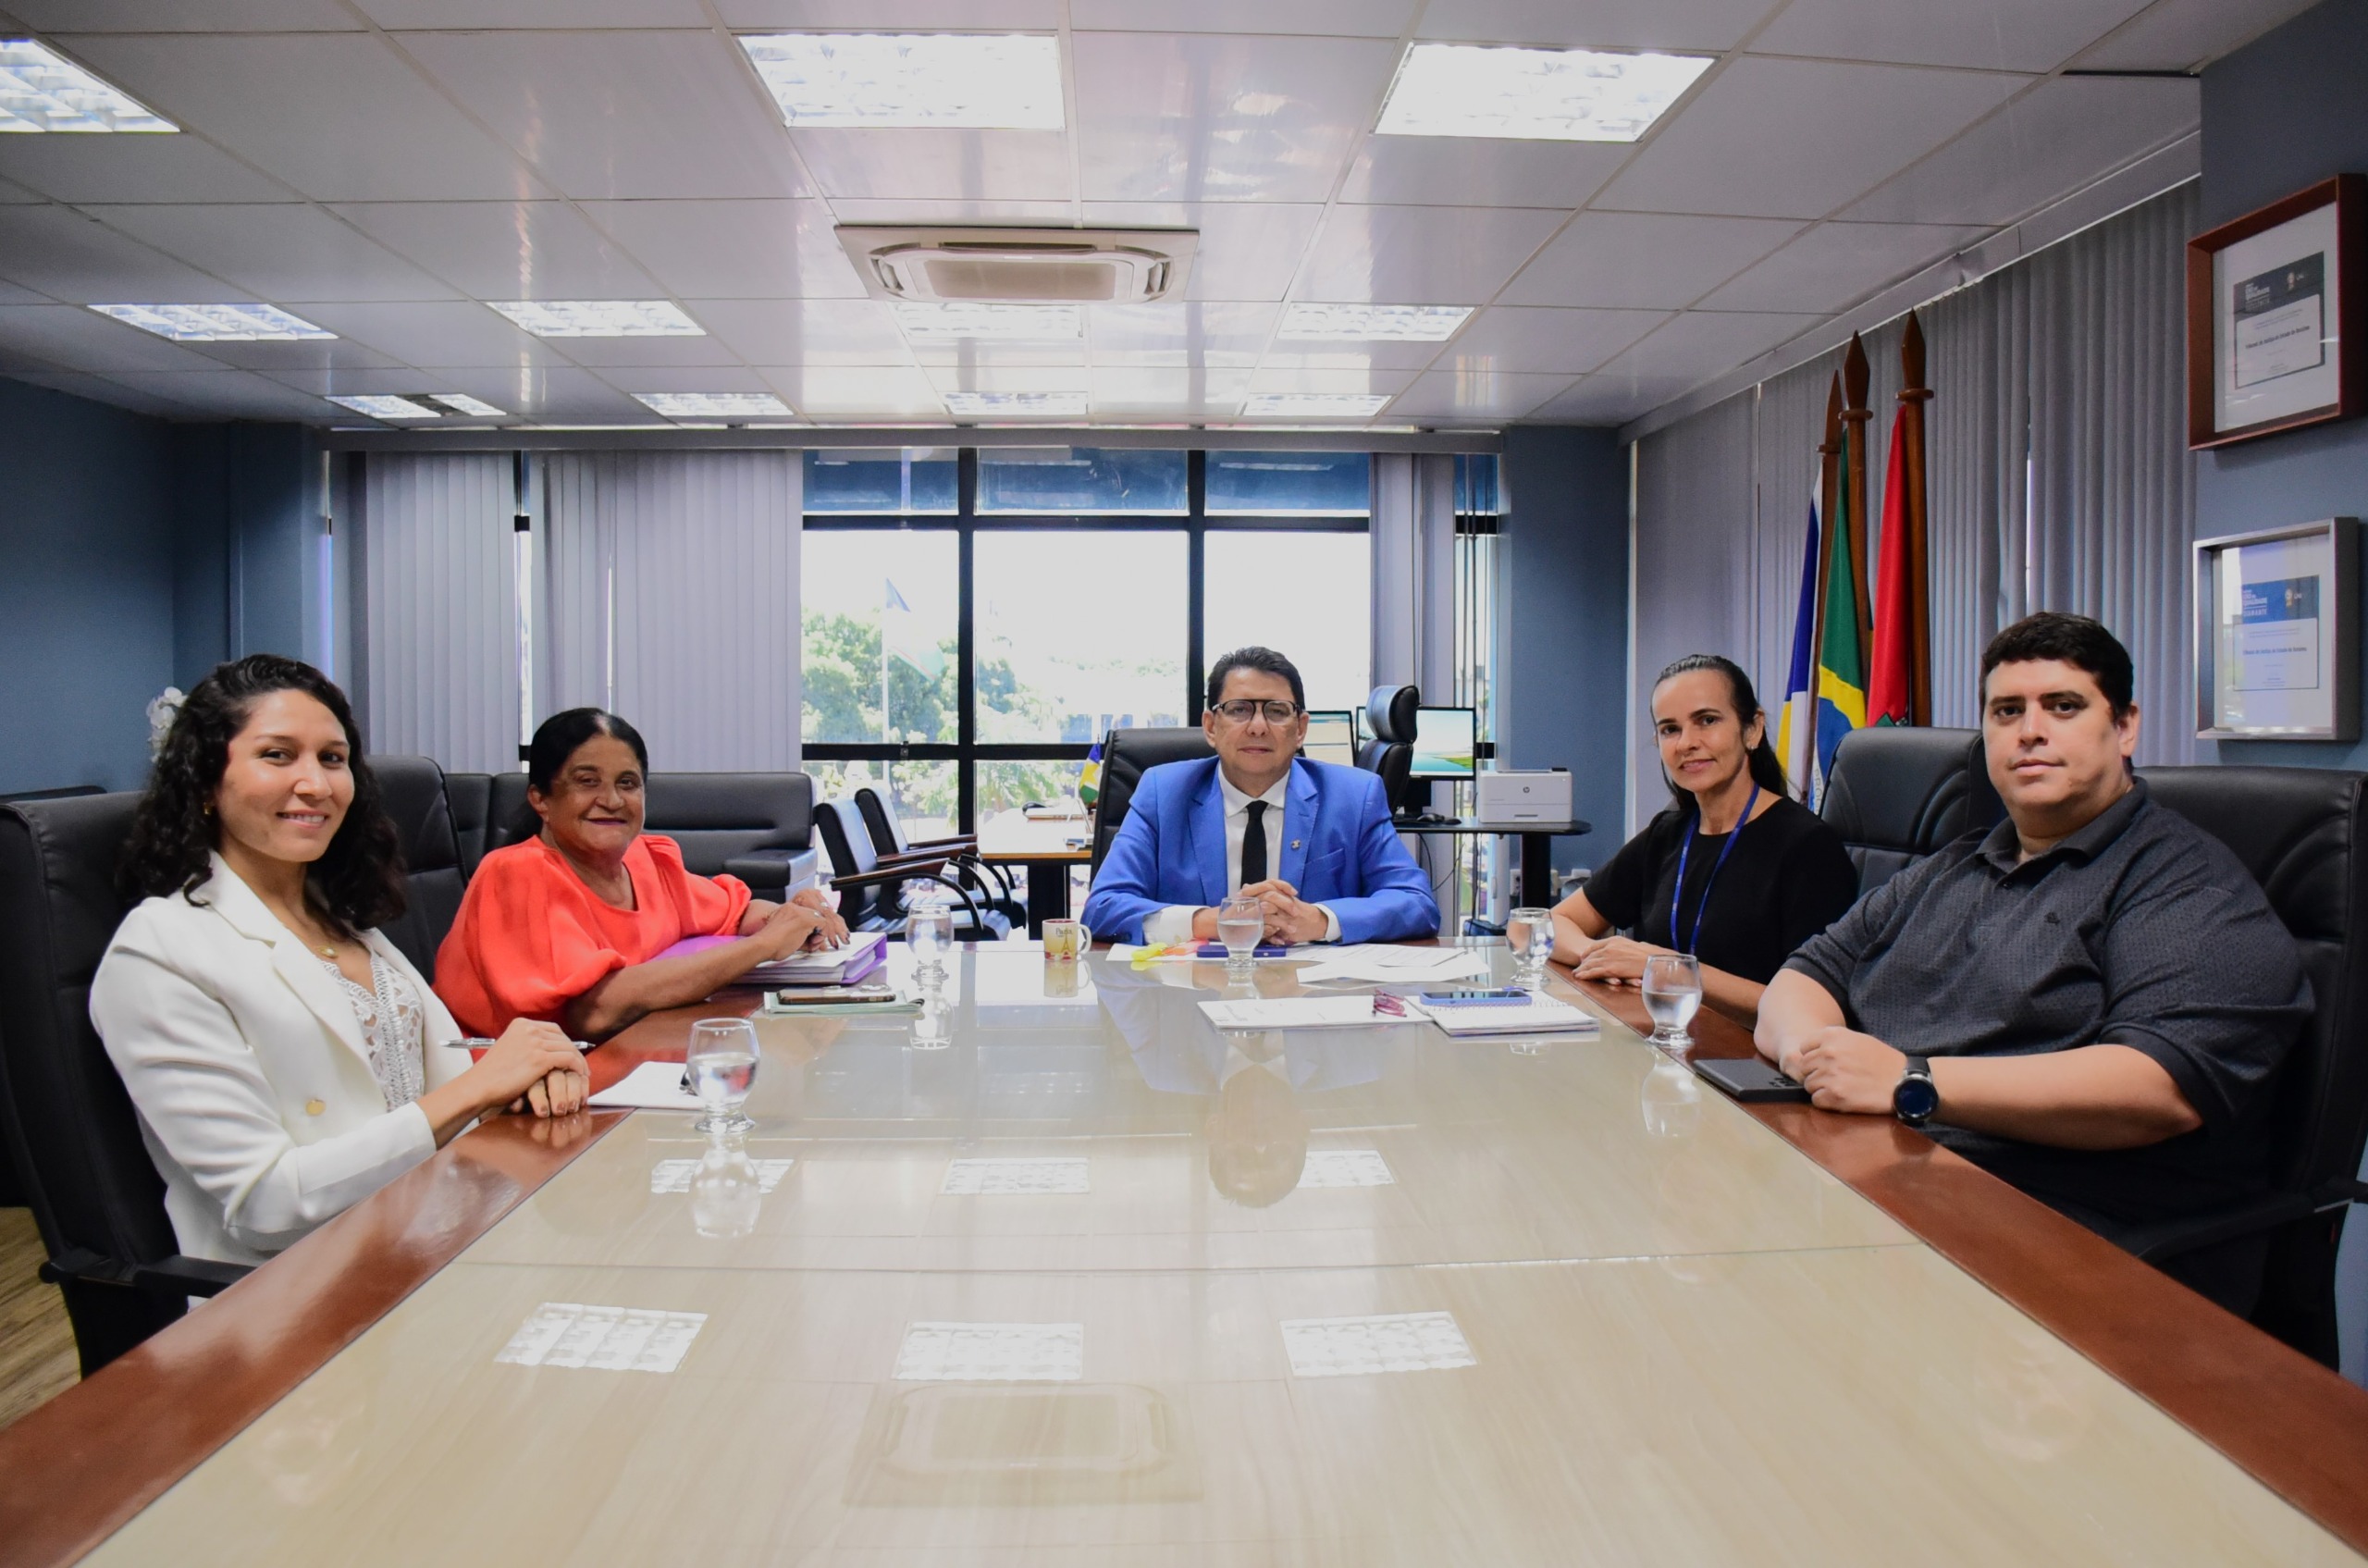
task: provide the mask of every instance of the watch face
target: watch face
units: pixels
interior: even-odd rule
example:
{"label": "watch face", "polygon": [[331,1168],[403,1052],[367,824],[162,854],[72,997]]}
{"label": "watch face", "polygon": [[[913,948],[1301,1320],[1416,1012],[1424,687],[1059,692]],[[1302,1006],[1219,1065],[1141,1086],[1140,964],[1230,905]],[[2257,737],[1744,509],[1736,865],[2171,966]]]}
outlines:
{"label": "watch face", "polygon": [[1903,1077],[1894,1091],[1894,1111],[1901,1118],[1912,1122],[1920,1122],[1930,1117],[1937,1110],[1938,1101],[1937,1090],[1929,1078],[1920,1076]]}

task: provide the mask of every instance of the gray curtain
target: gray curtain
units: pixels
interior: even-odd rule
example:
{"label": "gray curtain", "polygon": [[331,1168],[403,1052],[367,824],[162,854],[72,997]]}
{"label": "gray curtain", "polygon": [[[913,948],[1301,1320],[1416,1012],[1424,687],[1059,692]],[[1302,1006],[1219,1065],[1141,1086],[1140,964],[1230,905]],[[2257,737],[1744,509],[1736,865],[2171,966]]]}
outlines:
{"label": "gray curtain", "polygon": [[514,768],[519,711],[512,519],[517,508],[512,456],[505,454],[373,454],[366,463],[360,520],[364,658],[358,701],[368,749],[378,753],[427,755],[450,772],[495,772]]}
{"label": "gray curtain", "polygon": [[1371,531],[1372,572],[1372,680],[1377,685],[1417,685],[1428,704],[1452,704],[1455,688],[1453,456],[1445,454],[1383,453],[1375,455]]}

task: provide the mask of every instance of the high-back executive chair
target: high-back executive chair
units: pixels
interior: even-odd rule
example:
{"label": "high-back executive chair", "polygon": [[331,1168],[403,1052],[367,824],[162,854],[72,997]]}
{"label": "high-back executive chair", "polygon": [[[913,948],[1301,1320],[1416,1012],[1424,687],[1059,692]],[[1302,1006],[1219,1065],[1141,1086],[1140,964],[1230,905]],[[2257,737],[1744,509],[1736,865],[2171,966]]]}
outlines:
{"label": "high-back executive chair", "polygon": [[1012,923],[1002,912],[983,904],[950,871],[944,857],[911,858],[883,864],[874,847],[861,811],[852,798],[825,801],[816,809],[815,824],[831,864],[832,888],[839,895],[839,910],[850,930],[902,933],[908,910],[908,883],[931,883],[946,891],[955,917],[955,938],[961,941],[999,941],[1008,937]]}
{"label": "high-back executive chair", "polygon": [[1399,816],[1420,811],[1427,806],[1428,785],[1412,781],[1411,769],[1420,700],[1419,689],[1412,685],[1377,685],[1371,690],[1366,710],[1367,725],[1372,736],[1361,746],[1357,754],[1357,767],[1380,776],[1391,811]]}
{"label": "high-back executive chair", "polygon": [[1980,731],[1955,728],[1885,726],[1854,729],[1837,747],[1819,813],[1840,834],[1858,872],[1861,896],[1967,831],[1993,826],[2004,812],[1988,775]]}
{"label": "high-back executive chair", "polygon": [[[671,838],[681,847],[685,869],[703,876],[732,874],[748,884],[754,895],[778,902],[811,884],[820,861],[811,840],[814,813],[812,779],[802,772],[652,773],[646,781],[645,831]],[[523,839],[528,780],[523,772],[493,775],[488,784],[484,834],[484,851],[505,847]]]}
{"label": "high-back executive chair", "polygon": [[1099,782],[1089,874],[1096,876],[1129,809],[1132,796],[1145,771],[1168,762],[1192,760],[1215,755],[1200,726],[1116,728],[1108,732],[1103,744],[1103,765]]}
{"label": "high-back executive chair", "polygon": [[881,866],[943,858],[948,870],[983,906],[1000,912],[1015,926],[1024,926],[1028,919],[1026,905],[1016,894],[1014,884],[1005,870],[979,858],[977,834],[956,835],[922,841],[908,840],[894,803],[879,790],[868,785],[855,790],[854,798]]}

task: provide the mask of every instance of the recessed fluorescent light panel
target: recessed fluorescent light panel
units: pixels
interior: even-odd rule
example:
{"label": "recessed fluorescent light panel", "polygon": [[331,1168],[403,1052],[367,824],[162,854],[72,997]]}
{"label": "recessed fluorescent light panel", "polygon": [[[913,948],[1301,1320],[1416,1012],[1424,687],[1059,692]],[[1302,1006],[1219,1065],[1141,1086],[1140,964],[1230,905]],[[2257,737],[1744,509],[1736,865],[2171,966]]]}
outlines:
{"label": "recessed fluorescent light panel", "polygon": [[594,337],[705,336],[704,329],[669,301],[516,301],[487,303],[524,330],[543,338]]}
{"label": "recessed fluorescent light panel", "polygon": [[1473,314],[1471,307],[1449,306],[1295,303],[1287,308],[1278,334],[1281,339],[1310,340],[1388,340],[1441,341],[1452,336]]}
{"label": "recessed fluorescent light panel", "polygon": [[894,307],[898,324],[909,339],[919,340],[1056,340],[1079,339],[1082,331],[1082,312],[1078,306],[954,302],[897,302]]}
{"label": "recessed fluorescent light panel", "polygon": [[30,40],[0,40],[0,133],[83,132],[175,132],[179,129],[117,90],[40,43]]}
{"label": "recessed fluorescent light panel", "polygon": [[1376,130],[1387,134],[1626,142],[1635,141],[1713,64],[1711,57],[1419,43],[1409,49],[1385,105]]}
{"label": "recessed fluorescent light panel", "polygon": [[715,393],[636,393],[632,396],[654,412],[671,418],[781,418],[789,416],[792,410],[778,397],[770,393],[722,392]]}
{"label": "recessed fluorescent light panel", "polygon": [[943,395],[947,413],[959,416],[1004,415],[1023,416],[1083,416],[1087,412],[1087,394],[1082,391],[952,391]]}
{"label": "recessed fluorescent light panel", "polygon": [[1387,394],[1296,393],[1270,393],[1252,395],[1244,403],[1242,414],[1253,416],[1343,417],[1367,418],[1378,414],[1390,399]]}
{"label": "recessed fluorescent light panel", "polygon": [[167,339],[188,341],[307,340],[335,339],[335,334],[268,304],[233,303],[226,304],[95,304],[89,308],[136,327]]}
{"label": "recessed fluorescent light panel", "polygon": [[455,414],[473,417],[507,417],[505,411],[465,394],[438,393],[427,397],[426,401]]}
{"label": "recessed fluorescent light panel", "polygon": [[329,397],[328,401],[359,414],[383,420],[435,419],[442,416],[443,411],[401,396],[388,395],[345,395]]}
{"label": "recessed fluorescent light panel", "polygon": [[1058,130],[1065,126],[1058,39],[1048,35],[784,34],[744,37],[739,41],[792,128],[832,127],[1004,129]]}

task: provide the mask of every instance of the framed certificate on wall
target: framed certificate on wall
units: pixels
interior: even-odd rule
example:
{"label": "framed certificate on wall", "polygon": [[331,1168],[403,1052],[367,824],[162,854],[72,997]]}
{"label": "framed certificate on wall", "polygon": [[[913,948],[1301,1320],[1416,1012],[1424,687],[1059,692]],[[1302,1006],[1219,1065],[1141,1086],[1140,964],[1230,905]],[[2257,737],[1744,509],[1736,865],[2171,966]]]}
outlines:
{"label": "framed certificate on wall", "polygon": [[2189,448],[2208,448],[2368,412],[2368,180],[2347,173],[2194,238],[2187,247]]}
{"label": "framed certificate on wall", "polygon": [[2345,517],[2199,541],[2195,544],[2196,644],[2199,737],[2351,741],[2358,737],[2358,522]]}

